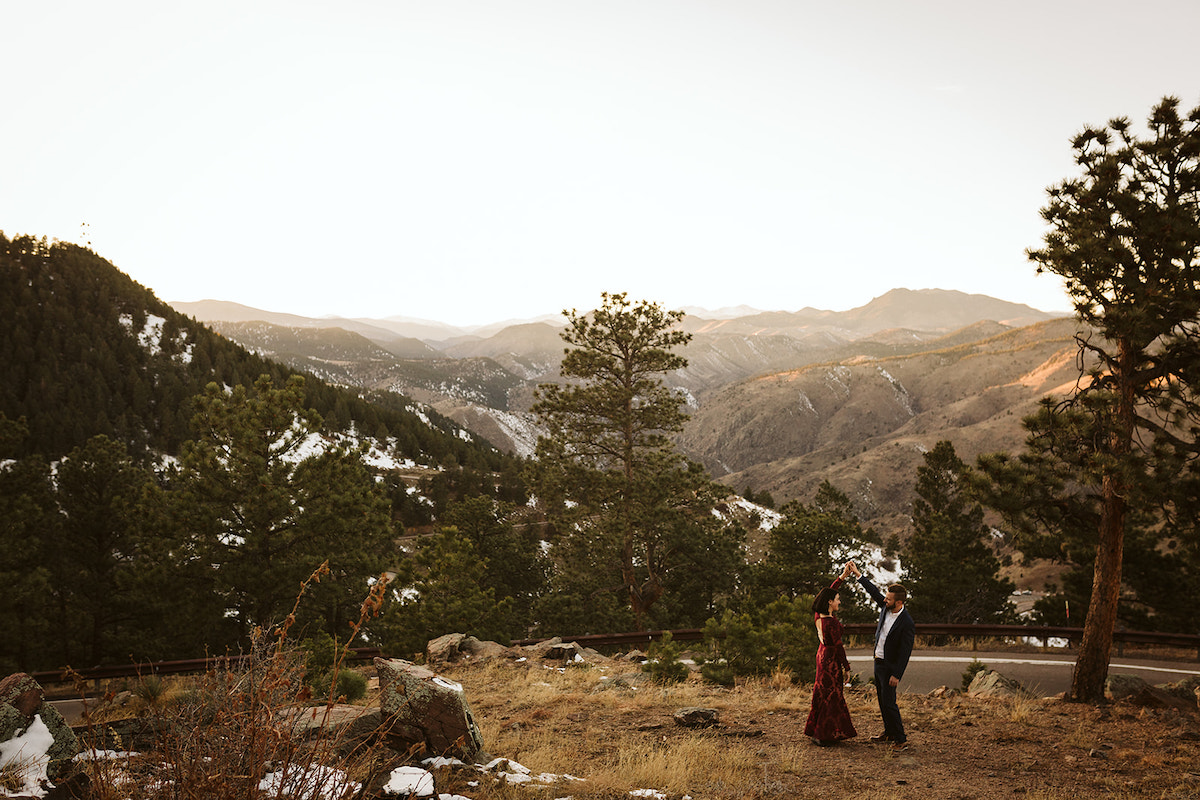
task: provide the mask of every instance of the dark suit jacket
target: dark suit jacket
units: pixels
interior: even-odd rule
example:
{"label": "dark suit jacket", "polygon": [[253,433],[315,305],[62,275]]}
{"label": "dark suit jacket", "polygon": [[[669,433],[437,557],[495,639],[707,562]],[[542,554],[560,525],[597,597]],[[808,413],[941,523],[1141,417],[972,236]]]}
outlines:
{"label": "dark suit jacket", "polygon": [[[915,636],[915,624],[906,607],[897,617],[884,644],[884,660],[890,673],[898,679],[902,678],[912,652]],[[882,627],[887,610],[885,596],[866,576],[861,576],[858,581],[881,609],[876,632],[876,641]]]}

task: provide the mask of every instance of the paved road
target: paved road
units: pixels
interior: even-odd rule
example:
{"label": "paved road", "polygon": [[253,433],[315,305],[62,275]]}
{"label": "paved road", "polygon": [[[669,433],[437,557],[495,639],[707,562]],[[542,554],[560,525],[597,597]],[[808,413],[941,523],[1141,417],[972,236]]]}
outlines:
{"label": "paved road", "polygon": [[[955,652],[916,649],[900,687],[901,692],[927,693],[943,685],[956,689],[960,687],[963,673],[974,658],[986,666],[1044,696],[1059,694],[1069,689],[1075,660],[1074,653]],[[1200,661],[1156,661],[1119,657],[1113,659],[1109,668],[1109,675],[1123,674],[1136,675],[1153,684],[1176,682],[1190,675],[1200,675]],[[854,649],[847,652],[852,668],[866,679],[871,677],[873,656],[869,649]]]}
{"label": "paved road", "polygon": [[[979,659],[987,668],[995,670],[1043,696],[1059,694],[1069,690],[1074,662],[1073,653],[1034,653],[941,651],[919,649],[915,651],[900,687],[901,692],[927,693],[941,686],[960,688],[963,674],[973,659]],[[1163,661],[1117,658],[1110,663],[1109,674],[1130,674],[1140,676],[1152,684],[1176,682],[1190,675],[1200,675],[1200,661]],[[852,669],[868,681],[872,673],[873,655],[869,649],[859,648],[847,651]],[[76,724],[81,716],[82,704],[78,699],[52,702],[71,724]]]}

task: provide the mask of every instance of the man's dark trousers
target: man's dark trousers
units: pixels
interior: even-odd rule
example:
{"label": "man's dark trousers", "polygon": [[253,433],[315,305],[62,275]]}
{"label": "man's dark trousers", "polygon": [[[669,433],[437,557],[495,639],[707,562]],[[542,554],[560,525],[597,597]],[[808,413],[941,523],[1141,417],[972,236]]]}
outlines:
{"label": "man's dark trousers", "polygon": [[907,741],[897,701],[897,688],[890,685],[891,673],[886,663],[877,657],[874,661],[874,677],[876,682],[878,703],[884,726],[884,734],[894,742],[901,743]]}

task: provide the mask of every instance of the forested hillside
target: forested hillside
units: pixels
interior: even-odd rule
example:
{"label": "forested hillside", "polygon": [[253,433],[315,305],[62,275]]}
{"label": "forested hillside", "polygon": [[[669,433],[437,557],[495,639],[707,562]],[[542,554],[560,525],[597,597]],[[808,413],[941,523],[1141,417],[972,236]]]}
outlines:
{"label": "forested hillside", "polygon": [[[125,443],[133,452],[175,454],[186,437],[193,410],[191,400],[212,380],[224,386],[249,386],[264,373],[281,385],[294,370],[256,355],[175,310],[92,251],[74,245],[23,236],[10,239],[0,232],[0,405],[0,411],[10,419],[25,418],[29,433],[15,455],[38,453],[51,459],[85,443],[92,435],[103,434]],[[394,440],[397,454],[421,463],[469,465],[498,470],[504,458],[487,443],[464,433],[457,424],[428,409],[416,410],[394,396],[364,396],[311,377],[306,381],[306,402],[323,416],[328,429]]]}
{"label": "forested hillside", "polygon": [[[408,525],[427,530],[456,503],[479,497],[490,508],[523,499],[518,462],[426,407],[396,393],[343,389],[257,356],[171,308],[92,251],[69,244],[0,235],[0,567],[0,669],[25,670],[195,656],[252,646],[258,632],[294,618],[298,637],[345,637],[370,587],[410,557],[400,543]],[[304,606],[291,615],[301,585],[312,576]],[[416,636],[403,619],[392,637]]]}

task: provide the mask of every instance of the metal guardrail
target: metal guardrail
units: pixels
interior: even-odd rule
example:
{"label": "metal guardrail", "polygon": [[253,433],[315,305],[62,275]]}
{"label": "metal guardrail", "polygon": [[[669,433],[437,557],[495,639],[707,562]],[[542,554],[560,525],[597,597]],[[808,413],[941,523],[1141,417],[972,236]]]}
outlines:
{"label": "metal guardrail", "polygon": [[[979,639],[1022,639],[1029,638],[1041,640],[1043,647],[1048,647],[1049,639],[1063,639],[1076,642],[1082,638],[1084,628],[1076,627],[1033,625],[934,624],[917,623],[916,636],[949,636],[972,640],[972,650],[977,649]],[[701,628],[673,629],[611,634],[595,634],[559,637],[565,642],[576,642],[583,646],[632,646],[660,641],[667,632],[674,641],[703,641],[705,631]],[[1118,629],[1113,634],[1114,643],[1118,646],[1118,657],[1124,644],[1146,644],[1197,650],[1197,660],[1200,660],[1200,634],[1187,634],[1124,630]],[[850,636],[873,637],[876,623],[844,623],[844,633]],[[514,646],[540,643],[546,639],[527,639],[513,642]]]}
{"label": "metal guardrail", "polygon": [[[64,669],[35,672],[30,675],[41,684],[70,682],[73,676],[89,681],[157,674],[161,675],[205,672],[209,669],[241,665],[250,656],[232,655],[197,659],[105,666],[74,670]],[[980,639],[1039,639],[1046,648],[1050,639],[1065,639],[1069,643],[1081,639],[1084,630],[1079,627],[1028,625],[927,624],[917,623],[916,631],[917,636],[947,636],[972,640],[972,650],[976,650]],[[704,628],[687,628],[606,634],[575,635],[558,637],[565,642],[574,642],[587,647],[610,646],[634,647],[660,641],[668,632],[676,642],[694,642],[704,640]],[[1123,630],[1114,630],[1113,639],[1121,657],[1123,644],[1145,644],[1196,650],[1200,662],[1200,634],[1187,634]],[[874,637],[875,623],[844,623],[845,635],[857,637]],[[352,648],[347,655],[347,661],[366,661],[384,655],[379,648]],[[547,640],[538,638],[513,641],[514,646],[527,646]]]}
{"label": "metal guardrail", "polygon": [[[193,659],[106,666],[78,669],[65,668],[31,673],[32,677],[41,684],[69,682],[76,678],[88,681],[94,681],[130,677],[138,677],[153,674],[158,675],[200,673],[213,669],[235,667],[247,662],[252,657],[245,655],[229,655]],[[359,661],[370,660],[383,654],[379,648],[351,648],[346,655],[346,661]]]}

